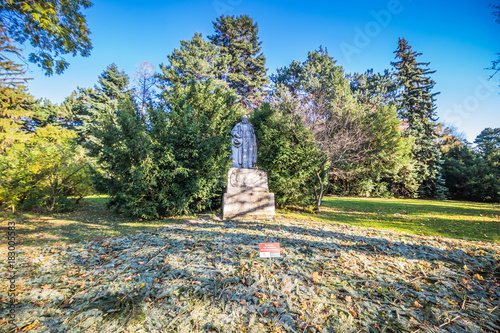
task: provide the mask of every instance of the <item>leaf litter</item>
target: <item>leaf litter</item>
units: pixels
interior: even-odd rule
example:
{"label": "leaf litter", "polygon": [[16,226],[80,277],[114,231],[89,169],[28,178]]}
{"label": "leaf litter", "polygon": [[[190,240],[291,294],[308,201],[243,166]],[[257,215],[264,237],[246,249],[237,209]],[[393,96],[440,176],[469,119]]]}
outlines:
{"label": "leaf litter", "polygon": [[[17,326],[25,331],[42,332],[368,332],[492,332],[500,331],[500,246],[492,243],[452,239],[336,224],[277,218],[273,221],[221,221],[217,219],[187,220],[156,229],[84,243],[20,248],[17,257]],[[259,243],[280,242],[281,256],[272,260],[259,258]],[[0,330],[8,332],[6,299],[2,298]],[[3,291],[8,289],[6,278],[2,279]]]}

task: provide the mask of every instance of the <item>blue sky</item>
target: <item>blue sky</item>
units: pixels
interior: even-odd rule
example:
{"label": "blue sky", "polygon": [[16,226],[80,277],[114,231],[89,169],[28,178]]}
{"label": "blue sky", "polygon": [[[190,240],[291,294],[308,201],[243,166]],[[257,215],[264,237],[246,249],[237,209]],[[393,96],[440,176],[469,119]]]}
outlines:
{"label": "blue sky", "polygon": [[437,110],[440,120],[456,125],[472,141],[485,127],[500,127],[500,75],[488,82],[491,71],[485,70],[500,51],[500,24],[495,24],[489,4],[498,0],[459,1],[441,0],[387,0],[317,1],[311,2],[288,0],[271,1],[229,0],[170,1],[94,0],[94,6],[85,11],[92,35],[93,49],[90,58],[69,57],[70,67],[60,76],[45,77],[35,65],[30,65],[28,74],[34,79],[29,82],[29,90],[37,98],[46,98],[58,104],[77,87],[91,87],[105,68],[113,62],[131,76],[139,62],[150,61],[158,71],[159,64],[167,62],[167,55],[180,46],[180,40],[189,40],[197,31],[206,36],[213,34],[213,22],[220,14],[231,15],[249,14],[259,26],[259,37],[262,42],[262,50],[267,59],[268,75],[296,60],[304,61],[308,52],[318,49],[320,45],[327,48],[329,53],[348,73],[363,72],[371,68],[380,72],[390,68],[399,37],[405,37],[415,51],[423,53],[419,60],[430,63],[430,68],[437,71],[431,77],[436,81],[435,90],[441,92],[437,97]]}

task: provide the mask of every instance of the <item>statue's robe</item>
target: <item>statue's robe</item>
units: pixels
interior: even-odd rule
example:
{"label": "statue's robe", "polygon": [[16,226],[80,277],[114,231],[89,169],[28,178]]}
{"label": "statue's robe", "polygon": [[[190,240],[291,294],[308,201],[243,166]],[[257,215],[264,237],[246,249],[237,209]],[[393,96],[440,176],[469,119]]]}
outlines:
{"label": "statue's robe", "polygon": [[243,168],[254,169],[257,161],[257,157],[256,140],[255,132],[253,126],[249,123],[245,124],[241,122],[236,124],[231,133],[232,137],[232,157],[233,161],[232,166],[236,168]]}

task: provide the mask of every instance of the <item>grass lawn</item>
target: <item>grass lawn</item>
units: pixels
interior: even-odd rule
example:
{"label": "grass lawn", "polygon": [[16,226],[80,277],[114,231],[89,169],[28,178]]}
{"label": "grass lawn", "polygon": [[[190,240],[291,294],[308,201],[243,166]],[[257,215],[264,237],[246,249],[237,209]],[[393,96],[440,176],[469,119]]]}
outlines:
{"label": "grass lawn", "polygon": [[[315,221],[342,223],[356,226],[380,228],[413,233],[423,235],[440,235],[446,237],[458,238],[500,243],[500,204],[477,203],[469,202],[402,199],[360,198],[326,196],[323,201],[322,214],[311,214],[297,211],[283,210],[278,211],[282,217]],[[148,221],[116,215],[106,209],[107,196],[91,196],[84,199],[82,204],[74,212],[54,214],[27,213],[13,214],[4,211],[0,213],[0,219],[6,221],[15,220],[18,240],[22,245],[41,245],[60,242],[67,243],[98,239],[130,233],[163,226],[192,217],[180,217]],[[5,238],[0,238],[0,244],[5,244]],[[1,225],[2,231],[5,232],[6,225]],[[204,216],[215,216],[215,214],[205,214]]]}
{"label": "grass lawn", "polygon": [[485,241],[489,242],[500,243],[500,204],[481,203],[457,201],[444,201],[404,199],[361,198],[326,196],[322,203],[322,211],[321,215],[283,211],[284,216],[314,220],[318,221],[344,223],[356,226],[380,228],[408,232],[423,235],[438,235],[447,237]]}
{"label": "grass lawn", "polygon": [[[147,221],[115,215],[106,210],[106,197],[89,197],[75,212],[58,214],[16,213],[0,212],[2,232],[6,232],[6,221],[15,221],[18,236],[13,269],[0,268],[0,285],[1,290],[15,289],[16,315],[15,328],[6,319],[9,311],[7,293],[0,297],[0,331],[5,332],[159,332],[309,332],[416,332],[500,332],[500,274],[499,205],[466,202],[326,197],[322,214],[315,215],[293,211],[283,211],[272,221],[223,221],[215,214],[179,217],[155,221]],[[259,256],[259,243],[278,242],[281,247],[280,257],[269,260]],[[4,236],[1,245],[6,249]]]}
{"label": "grass lawn", "polygon": [[[75,211],[66,213],[43,214],[30,212],[13,214],[4,211],[0,213],[0,220],[16,221],[16,230],[18,237],[17,241],[22,245],[30,246],[43,245],[61,242],[64,243],[72,243],[96,239],[100,239],[118,235],[131,233],[168,224],[176,219],[165,219],[153,221],[144,221],[138,218],[130,218],[118,215],[113,213],[106,208],[106,204],[109,199],[105,196],[90,196],[85,198]],[[5,244],[5,239],[1,238],[0,244]],[[1,228],[5,229],[7,225],[2,225]]]}

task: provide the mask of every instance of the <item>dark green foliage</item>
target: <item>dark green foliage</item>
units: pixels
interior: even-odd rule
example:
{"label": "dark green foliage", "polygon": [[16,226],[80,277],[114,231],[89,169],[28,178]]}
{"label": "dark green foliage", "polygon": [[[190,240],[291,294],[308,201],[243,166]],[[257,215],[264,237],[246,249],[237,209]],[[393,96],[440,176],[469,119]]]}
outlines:
{"label": "dark green foliage", "polygon": [[161,107],[148,109],[147,117],[143,117],[130,98],[119,99],[116,112],[101,113],[101,117],[92,128],[88,144],[101,169],[99,180],[99,188],[104,189],[112,198],[110,203],[118,213],[146,218],[156,218],[167,215],[188,214],[205,210],[219,208],[222,195],[227,179],[227,172],[230,166],[230,131],[242,113],[234,104],[237,95],[209,80],[163,92],[161,99]]}
{"label": "dark green foliage", "polygon": [[260,103],[264,92],[263,88],[267,83],[265,63],[266,59],[261,52],[261,43],[258,39],[258,27],[249,16],[245,15],[236,17],[222,15],[213,23],[216,33],[208,38],[219,48],[221,55],[228,57],[228,69],[227,73],[223,73],[230,88],[234,89],[240,98],[241,104],[247,106],[254,106]]}
{"label": "dark green foliage", "polygon": [[119,111],[106,113],[102,113],[99,118],[98,126],[92,126],[91,136],[87,144],[91,155],[96,161],[99,167],[95,173],[97,189],[104,191],[111,196],[110,206],[114,207],[115,211],[123,214],[145,217],[158,217],[157,210],[157,203],[154,199],[154,189],[155,175],[153,171],[155,167],[151,153],[151,142],[146,130],[146,126],[140,117],[136,106],[130,98],[120,100],[117,106]]}
{"label": "dark green foliage", "polygon": [[30,54],[28,60],[39,65],[48,76],[54,73],[60,74],[69,66],[68,62],[61,55],[69,54],[73,56],[77,55],[88,56],[92,47],[89,37],[90,33],[87,25],[85,16],[81,13],[81,8],[86,9],[93,5],[89,0],[43,0],[23,1],[5,0],[0,2],[0,27],[7,27],[1,34],[11,38],[16,42],[23,44],[28,43],[36,50]]}
{"label": "dark green foliage", "polygon": [[500,202],[500,153],[489,160],[478,154],[470,146],[452,146],[444,156],[443,174],[446,180],[446,185],[449,189],[450,197],[457,200],[463,200],[487,202]]}
{"label": "dark green foliage", "polygon": [[227,182],[227,172],[232,164],[229,158],[230,152],[230,133],[233,126],[238,122],[242,112],[234,103],[237,97],[233,92],[209,80],[202,83],[194,83],[186,87],[164,95],[165,108],[168,112],[168,124],[165,133],[161,133],[162,127],[157,130],[158,134],[164,138],[164,145],[171,147],[174,160],[171,174],[172,180],[165,184],[169,188],[167,212],[171,214],[184,214],[201,211],[207,209],[216,209],[220,207],[220,201]]}
{"label": "dark green foliage", "polygon": [[298,62],[294,60],[288,67],[279,68],[276,74],[271,75],[271,80],[275,85],[284,87],[296,97],[305,93],[309,94],[306,98],[316,99],[320,98],[326,100],[328,104],[332,105],[338,100],[351,95],[348,81],[344,74],[343,68],[337,65],[335,60],[329,56],[327,50],[320,47],[318,51],[308,52],[308,58],[302,63]]}
{"label": "dark green foliage", "polygon": [[400,89],[398,99],[398,112],[400,117],[406,125],[405,135],[414,139],[413,156],[415,163],[415,178],[420,184],[418,195],[423,198],[432,198],[443,199],[446,195],[446,190],[441,173],[441,158],[437,142],[435,116],[436,118],[435,96],[440,93],[432,93],[435,82],[428,76],[435,72],[427,68],[430,63],[420,63],[415,60],[421,53],[414,52],[404,38],[399,38],[398,49],[394,52],[398,61],[392,63],[396,70],[395,76]]}
{"label": "dark green foliage", "polygon": [[254,125],[259,142],[258,153],[258,166],[268,173],[270,190],[275,193],[276,203],[280,206],[315,206],[322,200],[319,196],[320,186],[326,186],[327,158],[317,147],[311,131],[306,128],[301,118],[296,115],[292,115],[289,109],[290,105],[282,103],[278,110],[271,107],[267,102],[259,109],[255,109],[250,122]]}
{"label": "dark green foliage", "polygon": [[366,114],[363,125],[371,139],[370,152],[364,160],[349,165],[345,177],[337,177],[336,181],[332,183],[332,191],[341,195],[382,197],[401,196],[406,196],[416,190],[417,183],[407,173],[413,166],[410,156],[411,148],[413,143],[411,139],[403,136],[400,130],[400,122],[396,114],[395,107],[379,106],[373,111]]}
{"label": "dark green foliage", "polygon": [[328,54],[326,49],[321,48],[317,51],[309,52],[307,60],[302,63],[294,61],[287,67],[281,68],[271,79],[278,87],[275,91],[275,96],[282,98],[289,92],[301,104],[294,113],[300,115],[307,127],[313,134],[315,142],[329,162],[329,183],[331,193],[346,195],[379,196],[404,195],[415,190],[415,180],[407,175],[413,166],[408,154],[413,140],[401,136],[400,122],[396,116],[394,108],[389,107],[394,101],[395,84],[387,71],[382,75],[369,71],[365,74],[352,76],[350,84],[342,69]]}
{"label": "dark green foliage", "polygon": [[500,152],[500,128],[486,128],[477,136],[474,142],[477,146],[476,146],[478,151],[482,156],[486,157],[492,154]]}
{"label": "dark green foliage", "polygon": [[361,75],[356,73],[350,77],[350,84],[352,93],[356,95],[359,101],[364,104],[376,105],[380,104],[387,105],[391,105],[395,104],[396,100],[397,84],[393,78],[393,74],[386,69],[383,74],[379,73],[374,73],[372,68]]}
{"label": "dark green foliage", "polygon": [[117,112],[118,108],[118,104],[122,101],[131,98],[133,92],[128,89],[129,78],[124,71],[120,71],[114,63],[107,67],[105,71],[99,76],[98,81],[99,85],[89,89],[81,89],[65,100],[64,104],[66,108],[71,109],[71,113],[76,115],[77,122],[81,124],[77,129],[84,138],[93,139],[91,132],[103,124],[101,118]]}
{"label": "dark green foliage", "polygon": [[162,73],[157,75],[162,90],[176,86],[184,86],[189,84],[194,81],[201,82],[210,79],[216,79],[223,80],[228,71],[229,55],[225,55],[221,53],[221,49],[216,47],[213,43],[208,42],[204,40],[202,34],[196,33],[190,41],[180,41],[181,45],[180,49],[176,49],[168,56],[169,64],[160,64]]}

